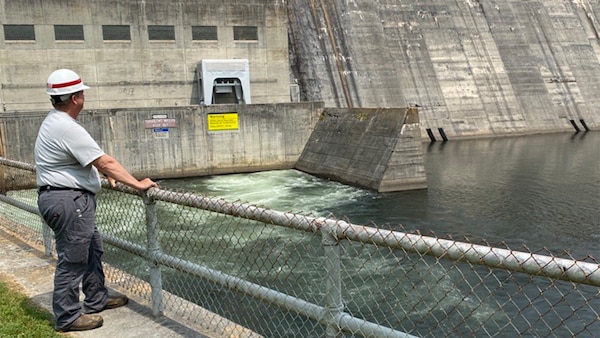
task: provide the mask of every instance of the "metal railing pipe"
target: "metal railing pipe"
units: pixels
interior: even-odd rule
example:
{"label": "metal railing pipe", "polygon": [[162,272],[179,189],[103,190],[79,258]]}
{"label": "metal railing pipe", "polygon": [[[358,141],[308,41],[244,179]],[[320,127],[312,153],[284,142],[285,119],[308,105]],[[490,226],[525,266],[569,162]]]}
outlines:
{"label": "metal railing pipe", "polygon": [[25,162],[17,161],[8,159],[4,157],[0,157],[0,164],[7,166],[25,170],[30,171],[35,171],[35,165]]}
{"label": "metal railing pipe", "polygon": [[600,270],[597,264],[529,253],[454,241],[369,227],[355,225],[342,221],[330,221],[335,223],[337,227],[337,235],[342,238],[394,248],[399,248],[407,251],[430,255],[435,257],[467,262],[474,264],[547,277],[600,287]]}
{"label": "metal railing pipe", "polygon": [[0,201],[2,201],[8,204],[31,213],[38,215],[40,215],[38,208],[36,206],[32,206],[28,204],[18,200],[10,197],[6,195],[0,194]]}
{"label": "metal railing pipe", "polygon": [[30,205],[10,197],[6,195],[0,194],[0,200],[8,204],[36,215],[40,216],[42,224],[42,240],[44,247],[44,254],[51,257],[53,250],[53,246],[52,242],[53,232],[43,219],[41,219],[41,216],[37,206],[32,206]]}
{"label": "metal railing pipe", "polygon": [[346,331],[356,334],[360,334],[362,337],[375,338],[385,337],[386,338],[417,338],[419,337],[407,333],[396,330],[364,320],[352,316],[346,313],[342,313],[338,318],[337,321],[340,327]]}

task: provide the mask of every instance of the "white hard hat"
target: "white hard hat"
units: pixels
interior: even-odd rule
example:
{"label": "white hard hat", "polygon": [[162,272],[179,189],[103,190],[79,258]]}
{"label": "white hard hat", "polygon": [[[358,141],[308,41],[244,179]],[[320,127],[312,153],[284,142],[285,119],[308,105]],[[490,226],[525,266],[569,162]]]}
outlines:
{"label": "white hard hat", "polygon": [[74,93],[84,90],[89,89],[89,86],[84,85],[79,75],[73,71],[68,69],[59,69],[50,74],[47,81],[46,90],[46,94],[53,96],[57,96]]}

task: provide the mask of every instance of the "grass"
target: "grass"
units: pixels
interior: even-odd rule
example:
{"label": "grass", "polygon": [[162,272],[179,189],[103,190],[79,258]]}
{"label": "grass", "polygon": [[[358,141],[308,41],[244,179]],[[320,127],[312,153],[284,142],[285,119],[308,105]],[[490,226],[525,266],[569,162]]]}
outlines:
{"label": "grass", "polygon": [[52,314],[41,308],[21,292],[19,285],[0,278],[0,318],[0,337],[27,337],[38,338],[59,337],[63,338],[69,336],[59,334],[54,330]]}

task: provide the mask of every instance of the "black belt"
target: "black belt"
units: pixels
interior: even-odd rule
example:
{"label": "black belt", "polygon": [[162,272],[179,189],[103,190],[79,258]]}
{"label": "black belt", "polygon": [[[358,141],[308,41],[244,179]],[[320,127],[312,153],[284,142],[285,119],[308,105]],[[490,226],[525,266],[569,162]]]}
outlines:
{"label": "black belt", "polygon": [[88,193],[93,194],[93,193],[85,189],[76,188],[64,187],[45,186],[41,186],[38,190],[40,193],[46,191],[64,191],[69,190],[79,192]]}

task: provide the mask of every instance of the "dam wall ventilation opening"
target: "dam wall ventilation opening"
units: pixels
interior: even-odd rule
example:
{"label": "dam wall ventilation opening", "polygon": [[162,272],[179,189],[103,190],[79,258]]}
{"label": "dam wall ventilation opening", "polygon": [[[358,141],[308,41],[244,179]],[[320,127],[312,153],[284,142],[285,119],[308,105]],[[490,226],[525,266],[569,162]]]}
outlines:
{"label": "dam wall ventilation opening", "polygon": [[250,89],[249,64],[247,59],[206,59],[201,61],[198,71],[200,105],[223,104],[251,104]]}

